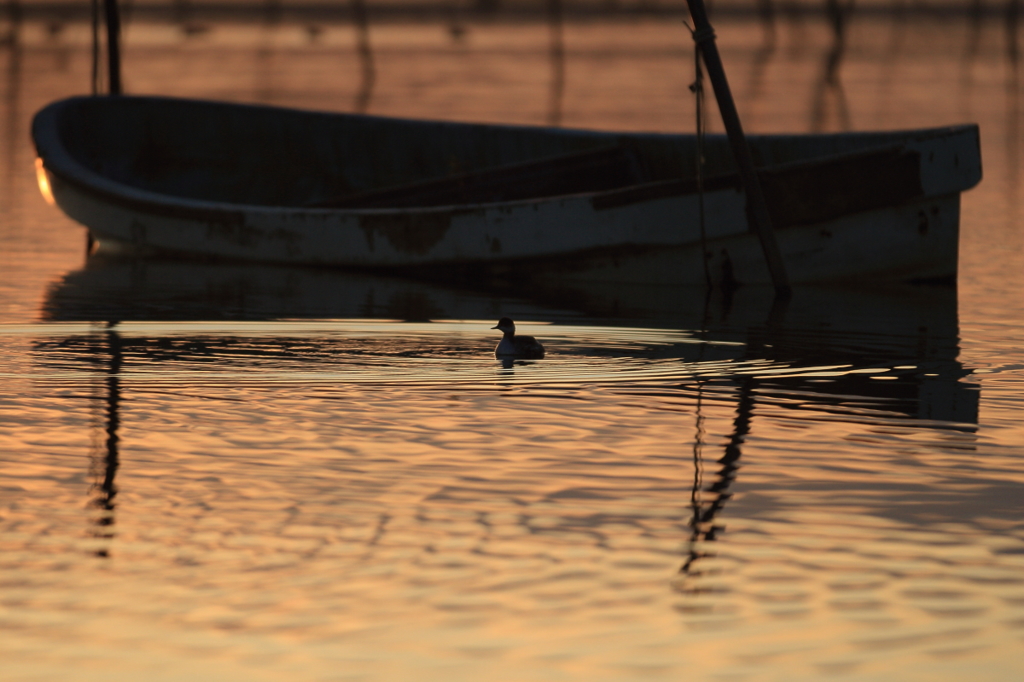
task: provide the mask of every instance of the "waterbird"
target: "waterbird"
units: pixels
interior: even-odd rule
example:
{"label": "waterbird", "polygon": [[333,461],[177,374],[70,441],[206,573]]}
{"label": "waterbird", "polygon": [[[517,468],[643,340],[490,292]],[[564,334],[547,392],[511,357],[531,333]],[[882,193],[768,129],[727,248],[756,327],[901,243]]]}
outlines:
{"label": "waterbird", "polygon": [[532,336],[524,335],[517,336],[515,332],[515,324],[509,317],[502,317],[494,328],[503,331],[503,337],[495,349],[495,357],[499,359],[517,358],[522,359],[542,359],[544,355],[544,346]]}

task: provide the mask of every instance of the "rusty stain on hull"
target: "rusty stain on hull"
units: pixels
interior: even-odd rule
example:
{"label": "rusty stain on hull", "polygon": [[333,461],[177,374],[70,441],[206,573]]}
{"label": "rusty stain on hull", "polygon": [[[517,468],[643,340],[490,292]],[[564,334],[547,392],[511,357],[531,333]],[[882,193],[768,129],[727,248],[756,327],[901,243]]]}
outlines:
{"label": "rusty stain on hull", "polygon": [[424,255],[437,245],[444,237],[451,225],[453,214],[448,211],[414,213],[410,212],[379,214],[366,214],[359,216],[360,226],[366,236],[370,250],[374,251],[375,239],[377,235],[383,236],[398,253]]}

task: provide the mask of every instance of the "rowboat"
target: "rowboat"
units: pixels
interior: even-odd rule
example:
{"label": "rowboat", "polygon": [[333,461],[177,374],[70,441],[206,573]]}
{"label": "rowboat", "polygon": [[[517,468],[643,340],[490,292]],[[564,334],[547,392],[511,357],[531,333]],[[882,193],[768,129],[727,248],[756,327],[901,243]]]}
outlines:
{"label": "rowboat", "polygon": [[[625,283],[702,284],[710,280],[725,286],[771,282],[758,239],[750,229],[744,192],[725,136],[709,135],[703,139],[704,161],[698,178],[695,135],[596,131],[403,119],[163,97],[116,96],[67,98],[41,109],[32,124],[42,194],[88,229],[101,253],[165,254],[176,257],[391,270],[405,273],[478,271]],[[857,133],[753,135],[747,136],[790,282],[952,280],[957,272],[960,194],[981,181],[979,131],[974,124],[931,129]]]}

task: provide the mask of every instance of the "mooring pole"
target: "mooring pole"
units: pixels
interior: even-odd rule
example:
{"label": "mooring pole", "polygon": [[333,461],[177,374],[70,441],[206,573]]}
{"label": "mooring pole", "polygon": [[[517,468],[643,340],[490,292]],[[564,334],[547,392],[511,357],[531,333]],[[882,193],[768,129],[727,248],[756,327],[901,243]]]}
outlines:
{"label": "mooring pole", "polygon": [[754,230],[758,235],[777,296],[789,297],[791,291],[784,265],[771,223],[765,200],[753,161],[730,90],[703,0],[686,0],[694,26],[694,41],[702,56],[708,73],[746,195],[748,216]]}
{"label": "mooring pole", "polygon": [[120,30],[120,21],[117,0],[104,0],[105,20],[107,31],[108,84],[110,95],[122,95],[120,48],[119,42]]}

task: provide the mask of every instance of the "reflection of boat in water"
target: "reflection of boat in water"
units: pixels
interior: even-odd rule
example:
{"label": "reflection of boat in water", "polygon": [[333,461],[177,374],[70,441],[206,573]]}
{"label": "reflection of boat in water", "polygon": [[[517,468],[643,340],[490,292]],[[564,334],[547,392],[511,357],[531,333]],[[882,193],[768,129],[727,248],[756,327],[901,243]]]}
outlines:
{"label": "reflection of boat in water", "polygon": [[[692,135],[604,132],[398,119],[169,98],[121,96],[67,99],[47,106],[34,119],[33,134],[40,159],[40,185],[68,215],[88,227],[104,249],[250,261],[409,270],[492,265],[556,272],[600,265],[614,281],[646,281],[655,265],[663,282],[705,284],[705,264],[712,279],[728,284],[770,282],[759,241],[748,227],[745,195],[725,136],[706,138],[706,178],[696,178],[697,137]],[[960,194],[981,180],[981,162],[976,125],[927,130],[799,135],[755,135],[748,138],[790,281],[954,278],[957,270]]]}
{"label": "reflection of boat in water", "polygon": [[[419,282],[407,279],[337,270],[265,265],[90,257],[83,269],[69,273],[49,291],[43,307],[43,317],[52,320],[254,320],[310,318],[364,318],[427,321],[433,319],[497,319],[501,297],[484,292]],[[545,318],[558,311],[547,307],[531,306],[522,301],[516,309],[521,318]]]}
{"label": "reflection of boat in water", "polygon": [[[107,396],[107,446],[94,504],[105,512],[96,535],[109,536],[114,504],[121,381],[132,382],[134,369],[169,368],[174,376],[193,367],[233,369],[278,366],[310,376],[321,370],[332,372],[332,380],[347,381],[337,369],[347,356],[363,367],[405,363],[411,357],[478,358],[491,355],[490,319],[514,309],[520,317],[566,324],[620,324],[631,343],[580,344],[572,350],[584,354],[681,361],[653,384],[647,374],[636,385],[620,381],[614,388],[635,395],[680,397],[700,415],[701,403],[735,404],[735,418],[722,450],[709,457],[698,426],[695,442],[690,546],[678,588],[699,590],[688,581],[701,573],[700,560],[711,553],[708,543],[717,540],[747,435],[757,432],[757,407],[844,421],[911,420],[926,428],[972,431],[978,419],[978,391],[962,379],[968,374],[959,361],[956,290],[945,286],[918,286],[872,291],[797,288],[789,304],[778,304],[771,289],[745,287],[707,300],[702,290],[658,287],[611,288],[572,284],[533,291],[534,300],[515,298],[494,289],[484,293],[411,280],[311,269],[167,261],[121,261],[92,258],[85,269],[69,274],[49,290],[43,313],[47,320],[129,321],[226,320],[222,325],[121,324],[35,344],[42,364],[88,363],[105,377]],[[354,343],[342,333],[345,324],[305,325],[301,336],[285,327],[232,326],[234,320],[277,320],[283,318],[368,318],[410,320],[480,319],[480,345],[404,336],[399,326],[386,331],[382,343]],[[635,327],[683,330],[683,341],[678,334],[643,336]],[[545,363],[559,363],[557,351]]]}
{"label": "reflection of boat in water", "polygon": [[[467,319],[488,321],[507,315],[520,319],[572,324],[601,324],[683,330],[694,342],[653,346],[636,352],[652,358],[678,358],[688,363],[753,361],[772,370],[758,373],[758,400],[799,393],[799,401],[780,399],[787,407],[847,410],[852,405],[928,419],[973,423],[977,420],[977,393],[959,380],[967,373],[959,362],[956,290],[946,286],[905,286],[875,290],[797,288],[790,302],[778,302],[769,287],[743,287],[708,298],[703,290],[655,285],[615,287],[572,280],[558,284],[550,281],[524,287],[491,282],[489,288],[464,289],[451,285],[330,270],[185,261],[113,260],[92,257],[84,269],[70,273],[51,287],[43,306],[45,320],[244,320],[369,318],[414,321]],[[165,359],[174,355],[163,347],[157,355]],[[888,370],[886,381],[872,377]]]}

